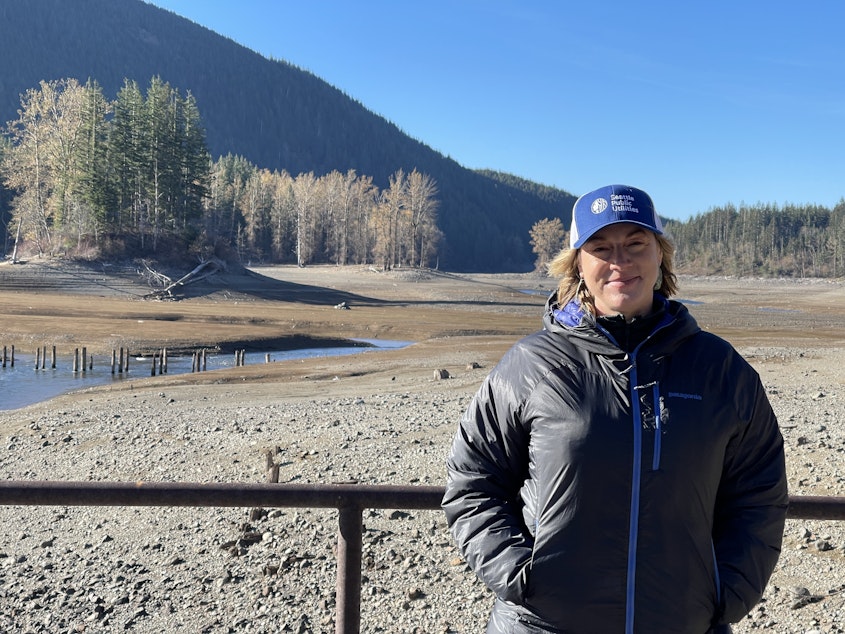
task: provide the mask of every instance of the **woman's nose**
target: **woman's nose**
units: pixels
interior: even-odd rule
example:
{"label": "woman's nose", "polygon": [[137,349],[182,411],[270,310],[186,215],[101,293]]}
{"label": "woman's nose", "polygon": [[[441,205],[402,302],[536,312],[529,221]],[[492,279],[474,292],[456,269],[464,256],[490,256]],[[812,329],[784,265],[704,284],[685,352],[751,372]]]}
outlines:
{"label": "woman's nose", "polygon": [[611,248],[609,262],[612,264],[616,264],[618,265],[623,264],[629,261],[629,256],[626,249],[622,246],[616,246]]}

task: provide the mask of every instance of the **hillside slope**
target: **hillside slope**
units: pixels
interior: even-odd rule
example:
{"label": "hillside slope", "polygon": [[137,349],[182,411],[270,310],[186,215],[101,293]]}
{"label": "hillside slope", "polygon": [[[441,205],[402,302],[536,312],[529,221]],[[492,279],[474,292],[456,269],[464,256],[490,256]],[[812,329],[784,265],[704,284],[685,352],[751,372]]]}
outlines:
{"label": "hillside slope", "polygon": [[553,199],[464,167],[438,153],[314,75],[282,61],[269,60],[227,38],[172,13],[137,0],[1,0],[0,5],[0,32],[5,62],[0,73],[0,122],[15,119],[21,93],[45,80],[73,77],[84,83],[89,77],[99,82],[108,98],[114,98],[127,77],[145,88],[154,75],[183,92],[189,91],[196,97],[206,128],[209,148],[214,157],[229,153],[240,155],[262,168],[285,170],[294,175],[312,170],[317,176],[335,170],[372,176],[379,187],[386,187],[390,175],[400,168],[407,172],[416,169],[431,176],[438,184],[441,203],[439,224],[445,238],[439,266],[455,270],[519,271],[532,268],[528,231],[537,220],[560,215],[566,224],[574,197],[562,190]]}

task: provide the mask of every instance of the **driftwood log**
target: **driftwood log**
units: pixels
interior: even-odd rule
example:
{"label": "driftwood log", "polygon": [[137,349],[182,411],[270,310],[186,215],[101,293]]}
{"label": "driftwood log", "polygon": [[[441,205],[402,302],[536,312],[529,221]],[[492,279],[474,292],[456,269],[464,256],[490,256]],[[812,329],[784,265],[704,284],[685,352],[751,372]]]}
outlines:
{"label": "driftwood log", "polygon": [[164,288],[153,291],[143,296],[146,298],[163,299],[161,298],[172,298],[174,289],[178,289],[206,278],[225,270],[225,263],[220,260],[212,259],[201,263],[190,272],[174,282],[168,277],[151,269],[145,265],[150,275],[161,282],[167,284]]}

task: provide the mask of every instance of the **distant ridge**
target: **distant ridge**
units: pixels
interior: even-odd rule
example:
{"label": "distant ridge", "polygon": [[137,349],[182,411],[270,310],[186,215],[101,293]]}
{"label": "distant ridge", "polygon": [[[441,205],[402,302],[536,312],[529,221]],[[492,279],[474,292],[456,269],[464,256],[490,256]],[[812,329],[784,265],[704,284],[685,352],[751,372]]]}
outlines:
{"label": "distant ridge", "polygon": [[541,218],[560,217],[567,226],[573,195],[494,172],[469,170],[402,132],[394,125],[319,78],[286,62],[270,60],[193,22],[139,0],[0,0],[0,40],[4,60],[0,73],[0,124],[15,119],[21,94],[41,81],[73,77],[83,83],[90,78],[99,82],[107,98],[113,99],[127,77],[143,87],[156,75],[185,94],[188,90],[195,96],[206,127],[209,148],[214,158],[230,153],[242,156],[259,167],[320,175],[336,170],[372,176],[379,187],[387,187],[388,177],[398,169],[428,173],[437,183],[441,205],[438,223],[445,236],[439,264],[444,269],[460,271],[524,271],[532,269],[534,259],[529,243],[529,228]]}

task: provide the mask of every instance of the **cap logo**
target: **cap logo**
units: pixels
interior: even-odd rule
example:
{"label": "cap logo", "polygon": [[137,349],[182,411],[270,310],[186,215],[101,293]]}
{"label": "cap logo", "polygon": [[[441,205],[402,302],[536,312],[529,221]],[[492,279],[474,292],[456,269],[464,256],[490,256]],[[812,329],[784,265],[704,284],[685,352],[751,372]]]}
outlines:
{"label": "cap logo", "polygon": [[611,194],[611,201],[614,211],[625,213],[639,213],[639,209],[635,206],[636,200],[631,194]]}
{"label": "cap logo", "polygon": [[607,199],[599,197],[592,202],[591,207],[591,212],[594,214],[599,214],[606,210],[608,206]]}

